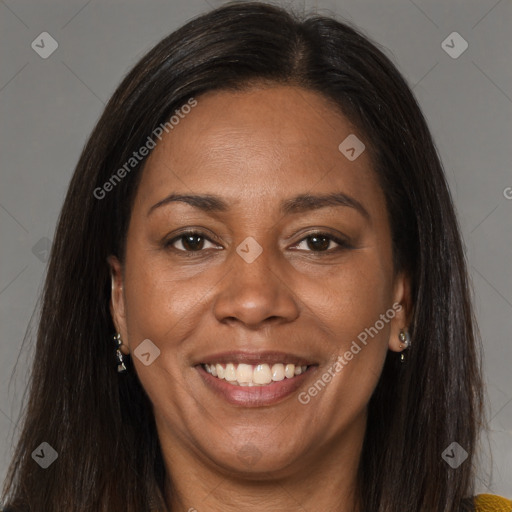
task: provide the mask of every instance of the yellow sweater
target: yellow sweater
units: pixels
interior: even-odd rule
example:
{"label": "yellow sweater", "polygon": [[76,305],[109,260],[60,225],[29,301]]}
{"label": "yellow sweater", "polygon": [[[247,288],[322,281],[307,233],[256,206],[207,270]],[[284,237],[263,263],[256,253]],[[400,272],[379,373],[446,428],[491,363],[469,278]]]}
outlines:
{"label": "yellow sweater", "polygon": [[486,494],[480,494],[475,497],[476,512],[512,512],[512,501],[502,497],[494,495]]}

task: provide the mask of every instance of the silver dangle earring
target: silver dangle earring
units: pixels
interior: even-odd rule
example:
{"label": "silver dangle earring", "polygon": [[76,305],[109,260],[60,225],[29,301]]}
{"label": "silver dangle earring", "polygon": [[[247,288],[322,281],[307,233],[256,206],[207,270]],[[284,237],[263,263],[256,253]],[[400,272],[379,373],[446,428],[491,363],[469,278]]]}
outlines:
{"label": "silver dangle earring", "polygon": [[[407,330],[403,329],[401,329],[399,334],[399,338],[401,342],[400,344],[400,348],[405,350],[411,346],[411,343],[410,336]],[[402,351],[400,355],[400,363],[404,363],[406,359],[404,352]]]}
{"label": "silver dangle earring", "polygon": [[116,355],[117,369],[118,373],[123,373],[127,371],[127,369],[124,362],[124,356],[120,349],[120,348],[122,344],[121,335],[122,334],[118,333],[112,338],[114,338],[114,342],[116,347]]}

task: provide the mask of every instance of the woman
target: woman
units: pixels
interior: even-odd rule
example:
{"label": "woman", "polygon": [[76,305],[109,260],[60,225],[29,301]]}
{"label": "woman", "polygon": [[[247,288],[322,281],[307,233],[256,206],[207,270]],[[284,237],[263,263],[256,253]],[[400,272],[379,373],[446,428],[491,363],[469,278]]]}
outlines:
{"label": "woman", "polygon": [[[49,267],[28,404],[22,433],[5,486],[4,500],[12,511],[110,511],[327,510],[364,512],[494,510],[511,506],[506,499],[486,496],[473,500],[474,454],[482,419],[482,381],[463,251],[450,194],[426,123],[407,85],[390,61],[356,30],[329,18],[311,17],[300,20],[281,9],[258,3],[234,3],[199,17],[164,39],[138,63],[113,95],[80,158],[61,213]],[[482,509],[485,498],[497,503]]]}

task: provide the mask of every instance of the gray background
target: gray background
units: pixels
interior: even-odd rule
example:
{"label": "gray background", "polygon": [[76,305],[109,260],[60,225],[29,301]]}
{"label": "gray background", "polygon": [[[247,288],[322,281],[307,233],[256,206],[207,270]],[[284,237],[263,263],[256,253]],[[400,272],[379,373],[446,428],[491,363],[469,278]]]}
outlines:
{"label": "gray background", "polygon": [[[0,93],[1,144],[0,235],[0,483],[4,475],[18,430],[16,424],[26,379],[26,370],[34,351],[21,345],[42,287],[49,245],[68,183],[83,146],[110,95],[131,66],[160,39],[192,17],[223,3],[215,0],[123,1],[90,0],[46,1],[0,0],[0,38],[1,64]],[[369,37],[381,44],[412,86],[428,120],[442,158],[460,218],[475,297],[475,306],[484,345],[490,434],[483,437],[477,491],[498,493],[512,498],[512,346],[510,342],[512,327],[511,237],[512,189],[511,158],[512,84],[511,45],[512,5],[510,0],[430,0],[401,0],[385,1],[339,0],[307,2],[280,2],[299,11],[312,8],[327,14],[334,14],[358,25]],[[50,57],[44,60],[30,47],[33,40],[46,30],[60,45]],[[468,42],[468,49],[457,58],[450,57],[440,44],[455,30]]]}

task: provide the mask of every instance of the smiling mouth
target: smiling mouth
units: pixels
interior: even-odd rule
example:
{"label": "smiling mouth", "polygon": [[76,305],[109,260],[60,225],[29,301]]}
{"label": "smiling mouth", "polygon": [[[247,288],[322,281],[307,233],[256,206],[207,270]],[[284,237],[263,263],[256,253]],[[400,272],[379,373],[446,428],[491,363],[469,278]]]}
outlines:
{"label": "smiling mouth", "polygon": [[272,383],[294,378],[306,372],[310,366],[306,365],[297,365],[289,363],[279,363],[271,365],[265,363],[256,365],[240,363],[241,364],[228,363],[224,364],[201,364],[202,368],[209,374],[217,378],[235,386],[267,386]]}

